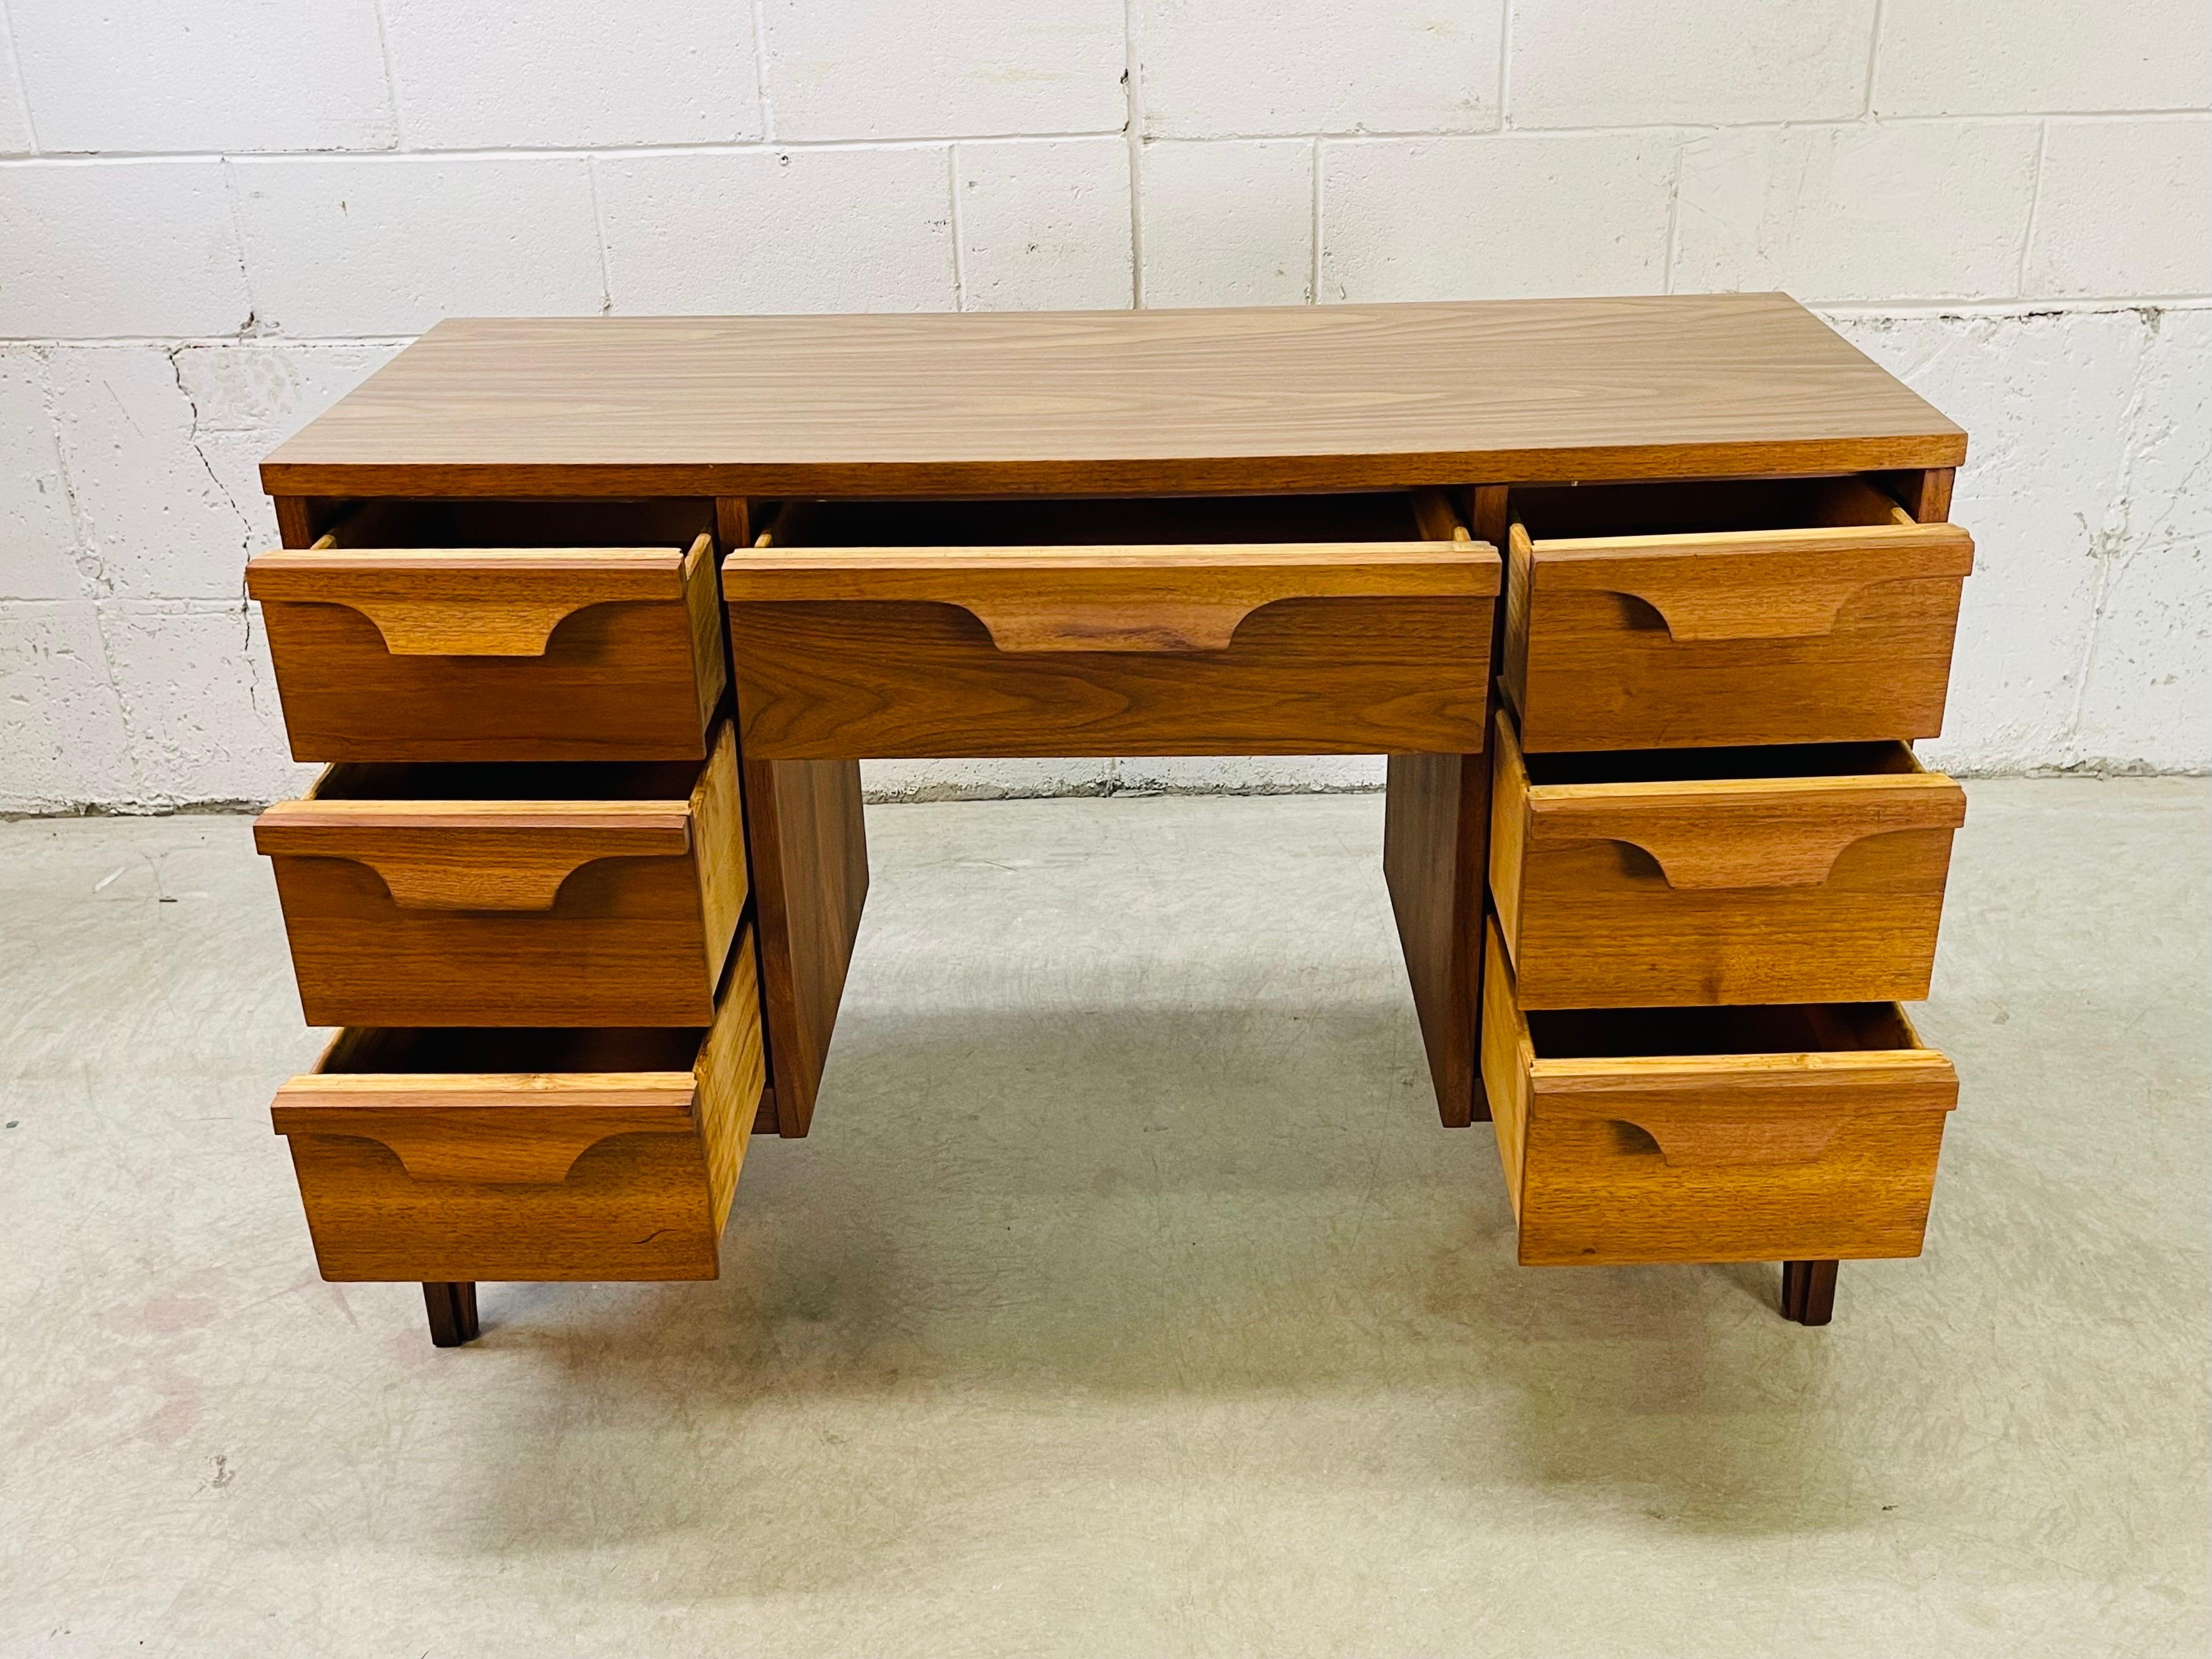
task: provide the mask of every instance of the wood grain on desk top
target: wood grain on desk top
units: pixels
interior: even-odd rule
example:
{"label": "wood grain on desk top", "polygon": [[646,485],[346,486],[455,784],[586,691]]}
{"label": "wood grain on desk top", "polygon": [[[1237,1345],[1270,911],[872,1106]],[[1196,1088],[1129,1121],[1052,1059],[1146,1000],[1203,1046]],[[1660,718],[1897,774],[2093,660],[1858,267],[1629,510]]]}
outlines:
{"label": "wood grain on desk top", "polygon": [[927,495],[1356,489],[1454,483],[1738,475],[1955,466],[1965,456],[1964,432],[1784,295],[1733,295],[1139,312],[460,320],[441,324],[264,462],[264,485],[276,495]]}

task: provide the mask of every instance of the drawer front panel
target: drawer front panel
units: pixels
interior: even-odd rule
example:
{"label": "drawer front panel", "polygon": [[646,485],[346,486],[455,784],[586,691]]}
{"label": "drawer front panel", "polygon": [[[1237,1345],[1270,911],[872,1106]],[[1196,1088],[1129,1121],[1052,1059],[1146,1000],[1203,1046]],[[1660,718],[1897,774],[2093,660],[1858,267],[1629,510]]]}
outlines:
{"label": "drawer front panel", "polygon": [[1940,733],[1962,584],[1972,564],[1972,538],[1953,525],[1921,525],[1863,485],[1841,480],[1818,499],[1820,512],[1863,522],[1699,534],[1552,538],[1516,522],[1509,533],[1509,634],[1503,653],[1503,682],[1530,752],[1915,738]]}
{"label": "drawer front panel", "polygon": [[616,1061],[665,1059],[677,1044],[694,1043],[689,1069],[574,1070],[569,1061],[592,1054],[557,1032],[517,1034],[501,1057],[543,1062],[542,1069],[471,1073],[351,1069],[379,1063],[379,1048],[409,1039],[405,1032],[342,1033],[317,1071],[280,1091],[272,1115],[277,1132],[288,1137],[319,1265],[326,1279],[420,1281],[704,1279],[716,1275],[719,1243],[765,1077],[750,934],[740,939],[713,1024],[704,1031],[609,1033],[605,1051]]}
{"label": "drawer front panel", "polygon": [[1686,893],[1668,886],[1656,865],[1625,843],[1607,842],[1531,856],[1524,868],[1520,929],[1513,948],[1522,967],[1523,1006],[1536,1009],[1921,1000],[1928,994],[1949,857],[1949,831],[1888,836],[1857,844],[1840,857],[1829,879],[1818,887]]}
{"label": "drawer front panel", "polygon": [[[440,800],[311,798],[271,809],[257,824],[257,843],[271,857],[306,1018],[310,1024],[374,1026],[704,1026],[713,1018],[714,996],[748,890],[734,738],[726,721],[688,797],[663,800]],[[391,787],[407,788],[404,769]]]}
{"label": "drawer front panel", "polygon": [[1875,749],[1910,769],[1864,775],[1616,784],[1533,785],[1508,718],[1498,717],[1490,881],[1523,1007],[1542,1009],[1677,1005],[1919,1000],[1928,994],[1954,830],[1964,820],[1965,794],[1951,779],[1920,771],[1901,744]]}
{"label": "drawer front panel", "polygon": [[[1946,1115],[1956,1099],[1956,1076],[1942,1056],[1919,1045],[1901,1011],[1890,1005],[1747,1012],[1795,1018],[1820,1046],[1787,1050],[1641,1053],[1607,1039],[1605,1023],[1627,1015],[1576,1014],[1581,1040],[1539,1046],[1519,1001],[1510,964],[1492,924],[1486,985],[1483,1065],[1518,1224],[1520,1261],[1536,1265],[1914,1256],[1922,1246]],[[1646,1033],[1664,1016],[1687,1022],[1690,1012],[1644,1011],[1633,1029]],[[1716,1047],[1686,1030],[1686,1049]]]}
{"label": "drawer front panel", "polygon": [[710,1224],[705,1172],[696,1143],[676,1134],[631,1133],[611,1136],[585,1151],[558,1183],[430,1182],[413,1178],[391,1149],[368,1138],[295,1134],[289,1142],[321,1275],[330,1280],[647,1280],[715,1278],[718,1269],[716,1243]]}
{"label": "drawer front panel", "polygon": [[1944,1125],[1939,1113],[1857,1114],[1843,1121],[1814,1156],[1784,1166],[1753,1164],[1679,1168],[1648,1132],[1629,1121],[1556,1115],[1538,1103],[1532,1113],[1522,1158],[1525,1171],[1518,1260],[1523,1266],[1911,1257],[1921,1253]]}
{"label": "drawer front panel", "polygon": [[1532,752],[1933,738],[1942,731],[1961,586],[1958,580],[1890,583],[1850,604],[1830,631],[1814,639],[1677,641],[1638,602],[1620,596],[1577,592],[1547,604],[1540,574],[1531,606],[1524,680],[1512,691]]}
{"label": "drawer front panel", "polygon": [[732,603],[730,621],[745,752],[760,759],[957,756],[1476,751],[1481,746],[1493,600],[1486,598],[1294,599],[1270,604],[1243,618],[1225,650],[1005,651],[972,611],[942,603]]}
{"label": "drawer front panel", "polygon": [[262,555],[248,565],[248,591],[260,599],[295,758],[319,761],[560,760],[698,757],[725,683],[711,538],[702,536],[688,549],[494,550],[463,554],[441,550],[311,550]]}
{"label": "drawer front panel", "polygon": [[787,503],[753,548],[731,555],[723,568],[744,750],[750,759],[1314,752],[1474,752],[1482,747],[1490,641],[1500,574],[1496,549],[1474,540],[1443,490],[1365,495],[926,503]]}
{"label": "drawer front panel", "polygon": [[586,866],[564,884],[554,908],[538,914],[440,913],[400,908],[372,870],[350,861],[312,858],[273,860],[305,1019],[310,1025],[697,1025],[711,1013],[713,977],[731,937],[725,933],[711,953],[703,928],[696,867],[686,858],[607,860]]}

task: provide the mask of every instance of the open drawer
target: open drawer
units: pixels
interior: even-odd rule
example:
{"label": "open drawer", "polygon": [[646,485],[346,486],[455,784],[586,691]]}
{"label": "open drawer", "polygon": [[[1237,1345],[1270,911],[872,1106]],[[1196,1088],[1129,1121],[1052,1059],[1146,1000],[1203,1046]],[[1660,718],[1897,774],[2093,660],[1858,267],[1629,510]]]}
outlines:
{"label": "open drawer", "polygon": [[764,1080],[757,976],[750,933],[738,939],[713,1024],[705,1030],[532,1030],[349,1029],[335,1038],[313,1072],[286,1083],[271,1109],[275,1130],[288,1138],[320,1270],[326,1279],[428,1281],[712,1279],[718,1271],[718,1249]]}
{"label": "open drawer", "polygon": [[1972,538],[1952,524],[1921,524],[1864,479],[1850,478],[1517,489],[1510,495],[1506,616],[1501,680],[1528,751],[1824,742],[1932,737],[1941,730],[1962,582],[1972,567]]}
{"label": "open drawer", "polygon": [[308,549],[263,553],[247,564],[247,591],[261,605],[295,758],[313,761],[555,760],[700,757],[726,682],[714,563],[713,503],[692,501],[561,502],[381,501],[362,504]]}
{"label": "open drawer", "polygon": [[288,928],[305,1018],[310,1025],[705,1025],[748,892],[734,734],[725,720],[704,763],[347,763],[328,768],[307,798],[270,807],[255,823],[256,847],[270,860]]}
{"label": "open drawer", "polygon": [[748,758],[1228,753],[1476,751],[1483,745],[1491,631],[1500,572],[1495,550],[1472,540],[1441,490],[1341,495],[1118,500],[787,502],[754,549],[731,554],[723,567],[744,744]]}
{"label": "open drawer", "polygon": [[1483,991],[1482,1071],[1519,1231],[1519,1261],[1525,1265],[1901,1257],[1920,1253],[1947,1114],[1956,1105],[1957,1076],[1944,1056],[1923,1046],[1901,1009],[1893,1003],[1525,1012],[1493,921]]}
{"label": "open drawer", "polygon": [[1918,1000],[1928,994],[1954,834],[1965,817],[1965,793],[1952,779],[1926,771],[1901,742],[1523,755],[1508,715],[1498,712],[1489,864],[1492,896],[1524,1008],[1544,1009],[1701,1004]]}

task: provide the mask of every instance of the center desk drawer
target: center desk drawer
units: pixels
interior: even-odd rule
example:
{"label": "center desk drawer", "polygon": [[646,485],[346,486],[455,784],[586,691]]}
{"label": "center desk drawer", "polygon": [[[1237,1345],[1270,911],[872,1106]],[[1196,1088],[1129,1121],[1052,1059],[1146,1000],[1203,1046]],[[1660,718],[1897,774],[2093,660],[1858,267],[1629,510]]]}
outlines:
{"label": "center desk drawer", "polygon": [[709,502],[488,502],[391,501],[364,504],[309,549],[265,553],[248,562],[247,592],[260,602],[295,759],[309,761],[698,759],[726,684]]}
{"label": "center desk drawer", "polygon": [[725,720],[705,763],[335,765],[326,770],[307,798],[272,807],[255,823],[256,846],[272,860],[307,1023],[316,1025],[704,1025],[748,893],[735,743]]}
{"label": "center desk drawer", "polygon": [[1972,538],[1951,524],[1923,525],[1862,478],[1521,489],[1510,495],[1506,618],[1500,680],[1528,752],[1932,738],[1942,727],[1962,581],[1972,567]]}
{"label": "center desk drawer", "polygon": [[1957,1078],[1948,1060],[1925,1046],[1895,1003],[1714,1008],[1524,1012],[1493,922],[1484,981],[1481,1066],[1525,1265],[1838,1259],[1914,1256],[1921,1250],[1946,1118],[1957,1102]]}
{"label": "center desk drawer", "polygon": [[335,1038],[314,1071],[283,1085],[271,1110],[275,1130],[288,1138],[320,1270],[326,1279],[431,1281],[711,1279],[765,1075],[756,978],[750,933],[739,939],[712,1025],[696,1030],[531,1030],[349,1029]]}
{"label": "center desk drawer", "polygon": [[1917,1000],[1928,995],[1954,834],[1966,815],[1965,793],[1950,778],[1926,772],[1903,743],[1522,755],[1508,714],[1497,714],[1490,865],[1492,898],[1525,1007],[1540,1009],[1698,1004]]}
{"label": "center desk drawer", "polygon": [[1471,539],[1440,490],[1329,496],[934,502],[788,502],[755,548],[727,558],[723,569],[744,750],[749,758],[1244,753],[1479,751],[1484,741],[1486,672],[1499,569],[1495,550]]}

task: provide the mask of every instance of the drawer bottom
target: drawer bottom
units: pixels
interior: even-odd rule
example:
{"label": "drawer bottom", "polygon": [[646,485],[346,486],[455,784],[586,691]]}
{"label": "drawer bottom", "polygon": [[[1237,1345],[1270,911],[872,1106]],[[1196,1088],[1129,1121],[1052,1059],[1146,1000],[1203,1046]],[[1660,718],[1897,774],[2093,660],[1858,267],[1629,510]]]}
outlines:
{"label": "drawer bottom", "polygon": [[1924,1046],[1894,1003],[1524,1012],[1493,921],[1484,994],[1483,1072],[1518,1226],[1518,1260],[1530,1265],[1840,1259],[1915,1256],[1921,1250],[1945,1123],[1958,1094],[1955,1073],[1943,1056]]}
{"label": "drawer bottom", "polygon": [[637,1280],[714,1279],[718,1273],[719,1244],[764,1085],[764,1063],[750,930],[740,934],[710,1028],[569,1030],[354,1028],[339,1034],[317,1070],[281,1090],[272,1114],[276,1132],[287,1136],[322,1276],[331,1280]]}

